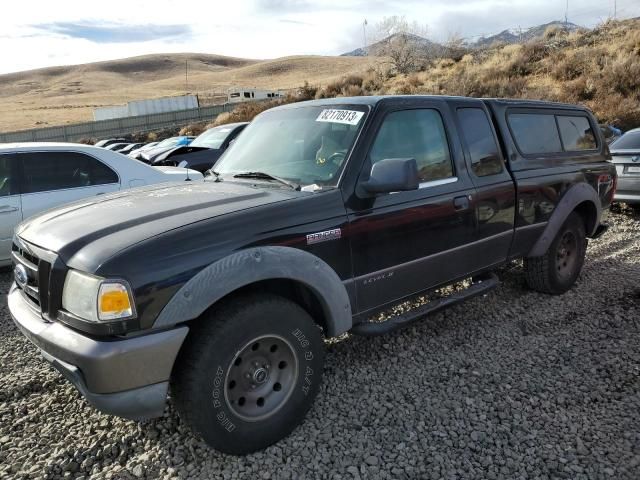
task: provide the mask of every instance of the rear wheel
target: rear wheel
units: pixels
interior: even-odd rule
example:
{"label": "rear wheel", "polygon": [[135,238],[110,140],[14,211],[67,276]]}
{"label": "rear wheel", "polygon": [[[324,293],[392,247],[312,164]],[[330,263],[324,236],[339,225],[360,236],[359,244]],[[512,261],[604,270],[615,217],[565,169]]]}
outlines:
{"label": "rear wheel", "polygon": [[564,293],[572,287],[578,277],[583,265],[587,246],[585,227],[583,220],[577,213],[573,212],[569,216],[543,256],[526,258],[524,262],[526,279],[529,287],[540,292],[554,294]]}
{"label": "rear wheel", "polygon": [[324,346],[321,332],[308,313],[297,304],[279,296],[261,294],[240,297],[226,304],[200,320],[190,333],[178,362],[172,386],[179,414],[210,446],[226,453],[245,454],[264,448],[286,436],[301,422],[311,405],[320,385],[324,358]]}

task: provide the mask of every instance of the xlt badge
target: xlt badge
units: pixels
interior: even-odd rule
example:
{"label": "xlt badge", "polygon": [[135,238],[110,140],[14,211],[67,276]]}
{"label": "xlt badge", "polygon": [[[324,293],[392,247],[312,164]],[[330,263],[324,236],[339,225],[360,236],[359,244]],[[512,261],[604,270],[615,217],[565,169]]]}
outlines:
{"label": "xlt badge", "polygon": [[340,239],[341,237],[341,228],[336,228],[338,229],[334,229],[316,233],[308,234],[306,237],[307,241],[307,245],[315,244],[326,241]]}

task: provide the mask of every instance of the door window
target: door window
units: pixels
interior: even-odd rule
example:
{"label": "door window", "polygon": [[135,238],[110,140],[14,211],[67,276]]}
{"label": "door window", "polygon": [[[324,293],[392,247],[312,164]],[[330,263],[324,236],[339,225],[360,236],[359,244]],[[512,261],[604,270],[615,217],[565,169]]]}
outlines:
{"label": "door window", "polygon": [[396,158],[414,158],[417,164],[421,182],[427,182],[449,178],[454,176],[453,167],[443,121],[439,112],[432,109],[417,109],[393,112],[387,115],[377,135],[370,153],[371,162],[375,163],[383,159]]}
{"label": "door window", "polygon": [[560,136],[561,136],[565,151],[574,151],[593,150],[597,147],[595,135],[587,118],[583,116],[557,116],[558,125],[560,130]]}
{"label": "door window", "polygon": [[0,197],[8,196],[12,194],[12,179],[11,158],[6,155],[0,155]]}
{"label": "door window", "polygon": [[457,110],[464,138],[469,151],[471,161],[472,171],[479,177],[501,174],[503,170],[503,165],[499,153],[499,149],[488,118],[485,112],[479,108],[461,108]]}
{"label": "door window", "polygon": [[117,183],[119,178],[116,173],[104,164],[96,159],[87,155],[76,152],[35,152],[20,154],[20,161],[22,162],[24,179],[23,193],[32,193],[65,189],[86,187],[98,185]]}
{"label": "door window", "polygon": [[509,115],[509,122],[513,135],[520,150],[524,154],[540,154],[559,153],[563,151],[554,115],[552,114],[540,114],[518,113]]}

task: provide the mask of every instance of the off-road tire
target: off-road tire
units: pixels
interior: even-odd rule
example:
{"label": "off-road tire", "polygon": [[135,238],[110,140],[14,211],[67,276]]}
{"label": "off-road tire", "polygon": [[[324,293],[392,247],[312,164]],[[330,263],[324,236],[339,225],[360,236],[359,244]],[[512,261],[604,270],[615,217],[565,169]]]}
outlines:
{"label": "off-road tire", "polygon": [[[532,289],[543,293],[556,294],[562,294],[569,290],[577,279],[583,266],[586,250],[587,242],[584,221],[577,213],[572,212],[560,229],[545,254],[539,257],[524,258],[524,267],[527,284]],[[574,239],[568,242],[573,245],[568,248],[567,239]],[[563,252],[568,252],[567,256],[563,258]],[[568,266],[568,260],[572,261]]]}
{"label": "off-road tire", "polygon": [[[320,386],[325,352],[322,332],[307,312],[297,304],[280,296],[267,294],[252,294],[235,298],[205,314],[195,322],[180,353],[172,378],[172,392],[179,415],[208,445],[222,452],[240,455],[263,449],[288,435],[303,419],[311,406]],[[265,419],[262,412],[269,410]]]}

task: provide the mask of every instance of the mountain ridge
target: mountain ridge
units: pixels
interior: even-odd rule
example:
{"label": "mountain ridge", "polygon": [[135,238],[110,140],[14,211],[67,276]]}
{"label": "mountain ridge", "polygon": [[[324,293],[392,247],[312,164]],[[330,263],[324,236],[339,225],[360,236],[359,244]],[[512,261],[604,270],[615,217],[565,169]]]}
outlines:
{"label": "mountain ridge", "polygon": [[[497,34],[485,37],[481,37],[474,42],[468,42],[464,44],[470,48],[481,48],[488,47],[496,43],[524,43],[541,38],[543,38],[545,31],[550,27],[557,27],[566,29],[570,31],[575,31],[584,28],[576,24],[569,22],[555,20],[553,21],[525,29],[520,30],[516,29],[506,29]],[[359,57],[373,54],[373,56],[380,55],[384,49],[385,44],[400,34],[395,34],[373,43],[364,48],[360,47],[348,52],[341,54],[341,56],[352,56]],[[407,33],[420,48],[432,54],[444,51],[446,48],[445,44],[433,41],[426,38]]]}

